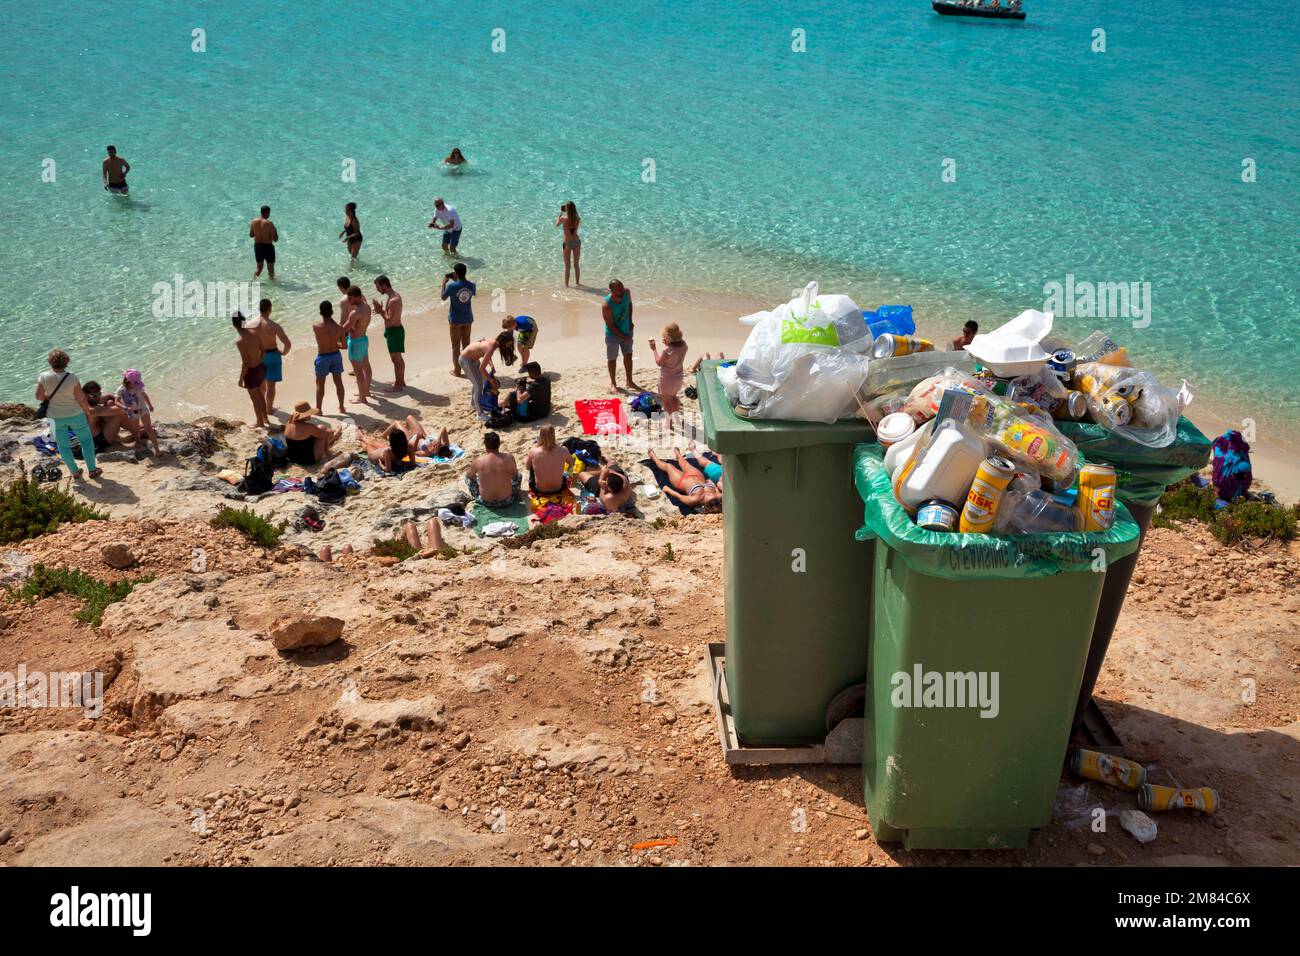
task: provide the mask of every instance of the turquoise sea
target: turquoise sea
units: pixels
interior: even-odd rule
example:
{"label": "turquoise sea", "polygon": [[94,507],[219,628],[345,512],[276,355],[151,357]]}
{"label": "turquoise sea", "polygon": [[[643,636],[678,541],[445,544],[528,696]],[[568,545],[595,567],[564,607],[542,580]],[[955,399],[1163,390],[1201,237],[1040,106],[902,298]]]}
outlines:
{"label": "turquoise sea", "polygon": [[[265,201],[280,229],[280,282],[267,290],[281,318],[302,329],[347,263],[337,237],[345,201],[357,201],[366,239],[359,275],[387,272],[406,289],[431,287],[446,268],[427,223],[434,195],[446,195],[466,222],[462,250],[486,286],[551,291],[560,283],[557,205],[572,197],[583,214],[585,279],[600,285],[611,275],[679,300],[711,290],[783,299],[812,277],[868,306],[906,301],[946,329],[968,315],[989,323],[1042,304],[1048,281],[1151,282],[1151,324],[1141,329],[1120,318],[1058,320],[1066,334],[1106,328],[1175,384],[1185,375],[1204,397],[1270,421],[1295,422],[1300,408],[1300,5],[1291,0],[1026,2],[1025,25],[940,19],[924,0],[769,2],[518,2],[125,2],[108,8],[88,0],[7,4],[0,67],[0,198],[6,223],[0,297],[8,344],[0,358],[0,399],[27,400],[49,347],[67,347],[81,373],[109,380],[126,365],[170,375],[231,360],[227,317],[156,317],[151,311],[156,282],[246,280],[253,268],[246,225]],[[110,141],[133,164],[129,201],[102,191],[98,165]],[[463,176],[444,175],[437,161],[458,144],[474,164]],[[344,161],[355,161],[356,182],[343,181]],[[1243,160],[1253,160],[1255,182],[1243,182]],[[1093,52],[1096,29],[1105,30],[1105,52]],[[956,182],[943,181],[946,159],[955,162]]]}

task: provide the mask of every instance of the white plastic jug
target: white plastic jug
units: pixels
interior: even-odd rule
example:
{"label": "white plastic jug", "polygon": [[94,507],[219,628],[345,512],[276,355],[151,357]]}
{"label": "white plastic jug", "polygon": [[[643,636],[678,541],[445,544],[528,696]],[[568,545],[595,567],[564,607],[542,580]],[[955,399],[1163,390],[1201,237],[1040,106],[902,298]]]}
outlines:
{"label": "white plastic jug", "polygon": [[928,500],[936,498],[957,506],[963,504],[979,466],[986,456],[985,441],[972,429],[959,421],[949,420],[938,425],[925,447],[917,453],[914,463],[901,469],[896,484],[897,498],[908,510],[914,510]]}
{"label": "white plastic jug", "polygon": [[933,419],[918,427],[910,434],[900,441],[888,447],[884,457],[884,463],[892,481],[896,477],[899,470],[910,458],[913,448],[919,443],[923,443],[928,438],[933,425]]}

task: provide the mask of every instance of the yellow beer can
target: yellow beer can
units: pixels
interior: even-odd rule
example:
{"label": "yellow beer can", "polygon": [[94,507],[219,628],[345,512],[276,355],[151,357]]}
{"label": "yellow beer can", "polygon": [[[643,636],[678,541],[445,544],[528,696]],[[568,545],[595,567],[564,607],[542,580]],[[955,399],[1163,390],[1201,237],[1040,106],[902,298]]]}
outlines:
{"label": "yellow beer can", "polygon": [[1162,811],[1174,809],[1193,809],[1208,814],[1214,813],[1220,803],[1217,791],[1209,787],[1191,788],[1177,788],[1146,784],[1139,788],[1137,797],[1139,806],[1143,811]]}
{"label": "yellow beer can", "polygon": [[1115,514],[1116,471],[1112,465],[1091,462],[1080,469],[1077,505],[1081,520],[1080,529],[1086,532],[1106,531],[1113,526]]}
{"label": "yellow beer can", "polygon": [[1007,459],[992,455],[980,464],[960,516],[959,529],[960,533],[984,533],[991,532],[999,508],[1007,488],[1015,473],[1014,465]]}
{"label": "yellow beer can", "polygon": [[1146,771],[1143,766],[1134,761],[1121,757],[1080,748],[1074,751],[1069,768],[1078,776],[1103,783],[1117,788],[1130,791],[1138,791],[1145,783]]}

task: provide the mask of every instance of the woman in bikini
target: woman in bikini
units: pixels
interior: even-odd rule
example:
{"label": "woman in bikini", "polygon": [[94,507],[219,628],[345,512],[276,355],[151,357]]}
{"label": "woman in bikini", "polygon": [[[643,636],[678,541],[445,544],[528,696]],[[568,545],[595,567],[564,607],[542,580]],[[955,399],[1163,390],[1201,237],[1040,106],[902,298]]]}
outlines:
{"label": "woman in bikini", "polygon": [[313,408],[304,400],[296,404],[285,426],[283,435],[287,448],[288,461],[306,467],[314,466],[328,455],[342,434],[342,428],[332,429],[312,421],[313,416],[319,414],[319,410]]}
{"label": "woman in bikini", "polygon": [[673,448],[676,464],[661,460],[653,450],[649,450],[649,456],[654,465],[668,477],[669,485],[664,488],[665,493],[683,505],[704,510],[720,510],[722,497],[717,485],[708,479],[700,469],[686,461],[680,449]]}
{"label": "woman in bikini", "polygon": [[508,367],[513,366],[517,359],[515,351],[514,334],[506,329],[492,339],[484,339],[468,345],[460,354],[458,362],[461,371],[472,385],[471,404],[476,414],[482,419],[488,418],[482,408],[482,396],[487,379],[495,370],[492,358],[498,351]]}
{"label": "woman in bikini", "polygon": [[443,426],[436,439],[431,438],[417,419],[412,415],[408,415],[404,421],[394,421],[378,436],[386,441],[392,431],[399,430],[406,434],[408,445],[418,453],[437,458],[451,458],[451,450],[448,430]]}
{"label": "woman in bikini", "polygon": [[351,202],[345,205],[345,217],[344,228],[338,237],[346,243],[351,260],[349,268],[355,266],[363,240],[361,229],[356,213],[356,202]]}
{"label": "woman in bikini", "polygon": [[405,432],[398,428],[387,430],[386,437],[374,437],[361,433],[359,437],[363,448],[369,460],[386,472],[396,472],[408,470],[414,467],[413,451]]}
{"label": "woman in bikini", "polygon": [[581,240],[577,233],[581,220],[574,202],[570,201],[561,205],[561,211],[554,224],[563,229],[563,241],[562,246],[565,269],[565,287],[569,286],[570,269],[572,264],[574,284],[581,286],[580,269]]}

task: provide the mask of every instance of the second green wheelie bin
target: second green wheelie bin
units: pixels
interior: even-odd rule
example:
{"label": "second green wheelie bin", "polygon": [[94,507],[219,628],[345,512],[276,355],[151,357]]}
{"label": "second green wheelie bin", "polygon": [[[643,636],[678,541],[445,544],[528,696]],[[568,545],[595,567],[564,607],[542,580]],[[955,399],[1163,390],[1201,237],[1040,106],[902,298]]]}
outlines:
{"label": "second green wheelie bin", "polygon": [[1132,554],[1108,566],[1074,717],[1075,730],[1082,724],[1123,606],[1146,534],[1160,497],[1168,487],[1200,471],[1209,461],[1213,442],[1183,416],[1179,421],[1174,441],[1162,448],[1149,447],[1115,434],[1094,423],[1063,421],[1057,423],[1060,431],[1075,443],[1083,457],[1089,462],[1110,464],[1116,468],[1116,499],[1127,507],[1140,528],[1139,547]]}
{"label": "second green wheelie bin", "polygon": [[857,448],[853,468],[865,511],[859,536],[875,542],[863,754],[864,803],[878,841],[903,841],[908,848],[1000,848],[1025,846],[1032,830],[1049,823],[1107,565],[1135,551],[1139,528],[1121,504],[1112,528],[1103,532],[1002,536],[928,531],[917,527],[894,497],[879,444]]}
{"label": "second green wheelie bin", "polygon": [[722,457],[726,628],[725,670],[733,720],[742,744],[780,746],[820,743],[827,735],[827,707],[839,692],[862,681],[867,655],[860,632],[870,607],[866,577],[872,546],[853,537],[861,511],[850,469],[853,445],[875,439],[869,423],[852,419],[829,424],[749,419],[736,415],[717,377],[718,363],[704,363],[697,378],[700,409],[709,446]]}

